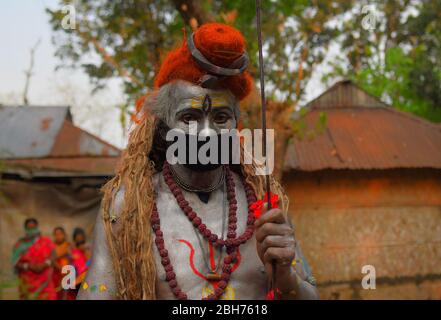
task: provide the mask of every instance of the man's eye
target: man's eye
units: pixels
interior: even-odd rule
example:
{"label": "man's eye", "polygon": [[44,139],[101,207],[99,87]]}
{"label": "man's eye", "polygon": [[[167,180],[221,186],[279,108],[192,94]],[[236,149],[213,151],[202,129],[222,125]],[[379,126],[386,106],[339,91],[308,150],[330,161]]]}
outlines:
{"label": "man's eye", "polygon": [[192,121],[197,121],[197,119],[194,115],[190,114],[186,114],[181,117],[181,121],[182,121],[187,124]]}
{"label": "man's eye", "polygon": [[219,113],[221,114],[217,114],[214,118],[214,121],[217,123],[223,123],[227,122],[230,118],[227,114],[223,113]]}

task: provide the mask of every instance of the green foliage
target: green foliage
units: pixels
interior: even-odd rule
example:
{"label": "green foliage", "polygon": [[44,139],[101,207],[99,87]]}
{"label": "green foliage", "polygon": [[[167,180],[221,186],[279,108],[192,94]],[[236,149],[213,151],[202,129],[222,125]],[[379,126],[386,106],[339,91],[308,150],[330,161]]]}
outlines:
{"label": "green foliage", "polygon": [[[82,67],[89,77],[97,90],[105,86],[106,80],[117,77],[124,79],[124,88],[129,100],[132,101],[144,92],[147,87],[152,87],[153,75],[160,61],[163,51],[171,48],[182,35],[181,29],[183,25],[182,21],[176,18],[177,13],[170,1],[162,0],[121,0],[117,1],[97,0],[80,0],[75,2],[76,16],[76,30],[64,30],[61,23],[65,15],[62,11],[63,6],[72,2],[67,0],[60,0],[59,10],[47,10],[50,18],[50,24],[55,32],[53,40],[57,48],[56,54],[63,62],[64,67],[69,62],[68,67]],[[98,53],[98,59],[84,59],[87,55],[95,58]]]}
{"label": "green foliage", "polygon": [[353,10],[354,17],[343,23],[341,29],[341,47],[344,54],[332,63],[332,71],[326,75],[325,79],[332,78],[337,75],[352,79],[370,93],[382,99],[400,109],[437,122],[441,121],[441,23],[440,15],[441,9],[441,1],[417,1],[391,0],[381,1],[370,1],[376,8],[377,24],[374,30],[366,30],[362,28],[362,20],[366,15],[360,14],[361,6]]}
{"label": "green foliage", "polygon": [[422,96],[413,83],[418,80],[413,78],[414,72],[418,67],[418,60],[413,59],[404,53],[402,49],[398,48],[391,48],[386,51],[385,58],[385,64],[383,68],[378,65],[366,68],[357,73],[353,76],[353,80],[359,84],[367,91],[373,95],[382,98],[401,110],[413,113],[420,116],[428,118],[435,121],[441,121],[441,110],[434,107],[427,98]]}
{"label": "green foliage", "polygon": [[[304,96],[305,88],[316,68],[324,59],[331,44],[338,43],[342,52],[331,64],[331,71],[326,74],[324,79],[334,79],[336,75],[351,78],[372,94],[387,100],[397,107],[435,121],[441,121],[441,34],[441,1],[373,0],[368,2],[351,0],[310,1],[304,0],[263,0],[262,28],[264,41],[265,73],[269,97],[274,100],[282,100],[295,106]],[[240,29],[245,35],[251,59],[250,71],[257,80],[258,73],[254,1],[220,0],[189,1],[157,0],[81,0],[75,1],[77,30],[65,30],[60,26],[63,18],[62,6],[71,2],[67,0],[59,0],[59,10],[47,10],[54,33],[57,55],[63,62],[63,66],[82,67],[89,76],[97,91],[105,85],[107,80],[117,77],[124,80],[124,90],[127,95],[127,105],[120,110],[127,112],[133,109],[133,101],[152,87],[154,76],[165,53],[183,38],[183,29],[186,21],[177,3],[197,3],[205,14],[214,20],[231,24]],[[375,8],[376,24],[373,30],[363,29],[363,20],[367,17],[362,8],[366,3]]]}
{"label": "green foliage", "polygon": [[[329,21],[344,13],[350,7],[351,1],[308,1],[304,0],[298,1],[286,0],[272,1],[263,1],[262,29],[264,41],[265,68],[264,72],[269,88],[273,88],[272,98],[278,97],[289,103],[297,103],[304,94],[304,90],[314,70],[314,67],[322,62],[327,52],[331,41],[337,34],[336,28],[329,25]],[[255,27],[255,11],[254,2],[231,0],[227,1],[219,1],[222,5],[219,12],[227,12],[235,9],[238,13],[235,24],[244,34],[248,42],[248,49],[252,58],[254,74],[257,78],[257,39]]]}
{"label": "green foliage", "polygon": [[[115,77],[124,78],[124,88],[130,103],[152,86],[154,75],[165,52],[183,38],[184,20],[180,16],[173,0],[80,0],[75,3],[77,26],[77,30],[65,30],[60,26],[64,16],[62,6],[71,2],[67,0],[60,0],[59,10],[47,10],[54,33],[54,41],[57,47],[57,56],[62,59],[64,67],[68,61],[70,67],[82,67],[88,75],[97,90],[103,87],[108,79]],[[335,35],[335,30],[325,25],[330,19],[345,11],[351,1],[345,1],[344,5],[336,1],[302,1],[282,0],[278,1],[264,0],[263,5],[263,32],[265,44],[265,73],[269,88],[283,97],[285,101],[298,101],[301,97],[315,65],[322,61],[326,53],[329,42]],[[251,72],[257,78],[257,46],[255,24],[255,10],[254,1],[245,1],[229,0],[224,1],[206,0],[200,2],[202,9],[210,13],[214,20],[232,24],[239,28],[245,35],[251,59]],[[101,58],[85,62],[85,57],[97,53]],[[301,60],[302,68],[298,67]]]}

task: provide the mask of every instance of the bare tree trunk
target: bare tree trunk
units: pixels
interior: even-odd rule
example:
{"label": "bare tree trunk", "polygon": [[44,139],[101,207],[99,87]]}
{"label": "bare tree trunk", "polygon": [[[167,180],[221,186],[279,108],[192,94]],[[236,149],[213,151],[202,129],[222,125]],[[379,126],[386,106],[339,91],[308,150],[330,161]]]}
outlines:
{"label": "bare tree trunk", "polygon": [[24,90],[23,95],[23,104],[28,106],[29,102],[28,97],[28,93],[30,82],[30,80],[33,74],[34,62],[34,58],[36,50],[38,47],[42,39],[38,39],[36,43],[30,50],[30,63],[29,68],[25,71],[25,75],[26,77]]}
{"label": "bare tree trunk", "polygon": [[193,30],[197,29],[201,24],[215,20],[210,14],[203,9],[201,5],[201,1],[195,0],[173,0],[174,5],[184,20],[186,25],[190,25]]}

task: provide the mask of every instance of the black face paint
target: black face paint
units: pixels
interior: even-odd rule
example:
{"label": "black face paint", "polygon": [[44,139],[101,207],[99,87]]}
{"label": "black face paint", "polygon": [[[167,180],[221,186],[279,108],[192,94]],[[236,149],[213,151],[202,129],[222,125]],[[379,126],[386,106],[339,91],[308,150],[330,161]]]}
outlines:
{"label": "black face paint", "polygon": [[[191,136],[188,134],[186,134],[186,152],[185,159],[186,157],[186,162],[184,166],[194,171],[202,172],[215,170],[216,169],[220,167],[221,165],[220,159],[219,159],[214,163],[202,164],[199,159],[199,157],[197,157],[197,162],[195,163],[190,163],[190,142]],[[203,146],[207,143],[209,143],[210,137],[207,137],[205,141],[197,141],[197,153],[199,156],[199,152],[202,147]],[[212,150],[208,150],[207,155],[208,156],[210,156],[210,151]],[[197,139],[197,137],[193,137],[193,139]],[[218,155],[220,154],[219,152]]]}
{"label": "black face paint", "polygon": [[[217,134],[217,156],[212,162],[211,155],[211,148],[206,152],[206,156],[211,160],[207,163],[201,163],[199,157],[197,157],[197,163],[190,163],[190,140],[191,138],[189,134],[186,134],[186,156],[185,154],[186,163],[183,165],[192,170],[201,172],[214,170],[218,168],[223,164],[230,164],[232,161],[232,142],[230,137],[226,144],[222,139],[222,134]],[[200,149],[206,144],[210,143],[210,137],[206,137],[205,141],[197,141],[197,153],[199,156]],[[227,161],[223,161],[222,156],[224,153],[224,158],[226,153],[228,153]],[[192,139],[197,139],[197,137],[193,136]]]}
{"label": "black face paint", "polygon": [[[236,142],[238,143],[238,138],[236,141],[230,136],[218,134],[215,137],[217,141],[217,146],[212,149],[209,146],[211,137],[206,137],[206,139],[202,141],[198,141],[196,135],[185,134],[185,138],[186,146],[185,150],[184,163],[180,163],[179,160],[183,158],[178,156],[178,149],[174,154],[177,158],[179,163],[192,170],[197,171],[209,171],[214,170],[224,164],[233,164],[233,160],[235,155],[233,150],[237,147]],[[199,158],[199,156],[202,147],[207,144],[207,149],[203,150],[204,154],[208,159],[208,163],[202,163]],[[196,143],[196,150],[193,151],[197,154],[191,156],[192,148],[190,148],[190,143]],[[212,151],[216,152],[217,155],[211,156]],[[238,153],[236,150],[236,157]]]}
{"label": "black face paint", "polygon": [[[166,134],[170,129],[162,120],[158,125],[155,134],[152,152],[149,155],[151,159],[155,162],[155,166],[158,171],[162,170],[162,165],[166,158],[167,148],[174,144],[180,139],[185,139],[185,153],[183,156],[179,157],[178,153],[180,149],[176,150],[174,154],[178,161],[177,162],[192,170],[201,172],[214,170],[224,164],[239,164],[240,146],[239,148],[240,141],[238,136],[233,136],[227,133],[218,134],[216,135],[217,141],[217,158],[211,159],[210,155],[211,149],[209,148],[205,153],[209,160],[208,163],[201,163],[198,156],[200,152],[200,150],[205,144],[210,143],[210,137],[206,137],[204,141],[198,141],[198,136],[187,134],[183,132],[181,137],[176,137],[171,141],[166,141]],[[190,143],[196,144],[196,148],[190,148]],[[189,163],[191,159],[197,160],[193,163]],[[196,153],[196,155],[194,154],[190,157],[191,152]],[[183,159],[182,164],[179,160]]]}

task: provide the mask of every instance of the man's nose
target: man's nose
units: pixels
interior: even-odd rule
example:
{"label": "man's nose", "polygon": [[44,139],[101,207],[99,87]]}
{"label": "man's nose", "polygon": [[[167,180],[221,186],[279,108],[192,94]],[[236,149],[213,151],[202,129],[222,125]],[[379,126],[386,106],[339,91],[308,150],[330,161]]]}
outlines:
{"label": "man's nose", "polygon": [[208,137],[213,136],[217,134],[210,121],[208,120],[210,119],[205,118],[202,123],[201,125],[201,129],[199,131],[199,136],[202,137]]}

